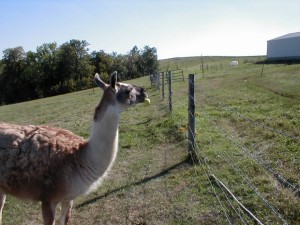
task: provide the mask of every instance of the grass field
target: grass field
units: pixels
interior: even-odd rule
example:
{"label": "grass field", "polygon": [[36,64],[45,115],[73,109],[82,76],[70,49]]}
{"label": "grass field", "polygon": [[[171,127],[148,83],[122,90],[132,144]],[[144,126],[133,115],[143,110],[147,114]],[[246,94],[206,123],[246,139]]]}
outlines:
{"label": "grass field", "polygon": [[[150,85],[150,80],[146,76],[129,82],[143,86],[148,90],[152,104],[148,106],[140,105],[130,109],[122,115],[120,127],[120,146],[117,159],[110,174],[98,190],[86,196],[76,199],[71,224],[156,224],[256,224],[241,211],[231,197],[225,194],[215,181],[209,178],[212,173],[226,185],[237,198],[264,224],[300,224],[300,206],[299,202],[300,170],[300,64],[266,64],[261,75],[262,64],[255,64],[264,57],[203,57],[204,72],[202,70],[200,57],[166,59],[160,62],[161,70],[174,69],[183,69],[186,78],[189,73],[195,73],[197,145],[196,151],[200,161],[193,166],[186,163],[187,151],[187,115],[188,81],[173,83],[173,113],[168,112],[168,98],[162,99],[159,91]],[[23,124],[47,124],[65,128],[87,138],[91,127],[91,121],[94,109],[102,96],[99,89],[93,89],[70,94],[0,107],[0,121]],[[42,224],[40,204],[18,200],[9,196],[4,212],[4,224]],[[229,67],[230,60],[239,60],[239,66]]]}

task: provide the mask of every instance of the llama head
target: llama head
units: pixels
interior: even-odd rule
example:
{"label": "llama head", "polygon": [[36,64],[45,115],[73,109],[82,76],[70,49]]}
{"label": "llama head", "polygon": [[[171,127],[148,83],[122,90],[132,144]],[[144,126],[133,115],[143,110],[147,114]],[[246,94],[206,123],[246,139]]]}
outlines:
{"label": "llama head", "polygon": [[117,73],[116,71],[111,74],[110,79],[110,84],[106,84],[106,83],[102,81],[97,73],[95,75],[95,81],[98,86],[104,91],[103,99],[108,99],[107,103],[117,107],[122,111],[128,107],[136,104],[144,102],[147,98],[148,96],[144,89],[141,87],[125,83],[117,82]]}

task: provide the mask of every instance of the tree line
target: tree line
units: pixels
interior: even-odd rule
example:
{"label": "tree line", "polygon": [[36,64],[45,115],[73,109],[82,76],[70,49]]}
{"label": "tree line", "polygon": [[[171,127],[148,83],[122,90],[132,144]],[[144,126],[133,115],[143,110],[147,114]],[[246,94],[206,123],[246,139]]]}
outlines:
{"label": "tree line", "polygon": [[7,104],[62,94],[85,89],[93,87],[94,84],[93,79],[95,72],[99,73],[103,80],[108,82],[109,74],[117,70],[121,80],[127,80],[155,73],[158,69],[157,51],[155,47],[145,46],[142,50],[135,46],[126,54],[119,54],[115,52],[109,54],[102,50],[89,52],[89,43],[84,40],[75,40],[73,39],[59,46],[56,42],[43,44],[37,47],[36,52],[31,51],[25,52],[22,46],[3,50],[3,56],[0,62],[0,104]]}

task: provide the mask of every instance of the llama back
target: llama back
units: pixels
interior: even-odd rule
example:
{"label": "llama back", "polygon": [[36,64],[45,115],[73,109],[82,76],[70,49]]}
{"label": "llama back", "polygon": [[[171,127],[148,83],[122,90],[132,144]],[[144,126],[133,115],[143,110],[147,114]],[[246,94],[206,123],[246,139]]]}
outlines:
{"label": "llama back", "polygon": [[[55,174],[55,171],[68,163],[70,157],[75,157],[75,152],[80,150],[86,143],[84,139],[68,131],[56,128],[41,126],[21,126],[3,123],[0,123],[0,189],[6,192],[16,195],[20,195],[26,198],[26,194],[22,193],[21,189],[27,189],[23,187],[27,185],[29,186],[26,188],[49,189],[54,185],[59,176],[63,174]],[[38,194],[33,198],[41,198],[41,190],[36,190]]]}

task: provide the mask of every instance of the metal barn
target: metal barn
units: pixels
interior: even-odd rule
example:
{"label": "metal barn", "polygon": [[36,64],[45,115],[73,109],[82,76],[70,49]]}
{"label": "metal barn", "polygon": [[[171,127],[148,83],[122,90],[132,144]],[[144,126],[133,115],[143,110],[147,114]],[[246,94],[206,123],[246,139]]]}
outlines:
{"label": "metal barn", "polygon": [[296,33],[291,33],[272,39],[267,41],[267,59],[270,60],[300,60],[300,32],[294,32]]}

